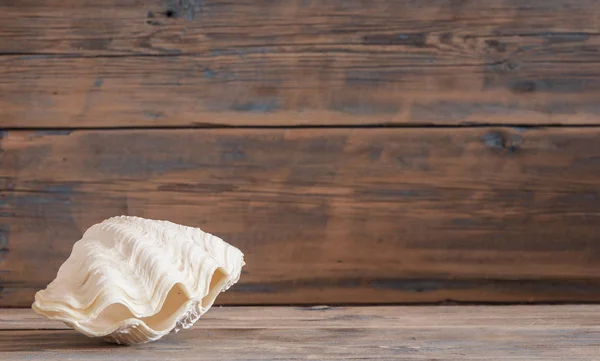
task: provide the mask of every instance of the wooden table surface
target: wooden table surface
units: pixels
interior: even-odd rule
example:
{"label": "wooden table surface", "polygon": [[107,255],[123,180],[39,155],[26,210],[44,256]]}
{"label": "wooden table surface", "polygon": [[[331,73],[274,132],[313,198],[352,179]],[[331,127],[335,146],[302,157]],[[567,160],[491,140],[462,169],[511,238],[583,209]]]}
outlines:
{"label": "wooden table surface", "polygon": [[494,306],[328,307],[214,307],[193,328],[170,335],[156,342],[137,346],[117,346],[86,338],[60,323],[41,318],[28,309],[0,309],[0,360],[170,360],[428,360],[544,360],[592,361],[600,359],[600,306],[579,305],[575,306]]}

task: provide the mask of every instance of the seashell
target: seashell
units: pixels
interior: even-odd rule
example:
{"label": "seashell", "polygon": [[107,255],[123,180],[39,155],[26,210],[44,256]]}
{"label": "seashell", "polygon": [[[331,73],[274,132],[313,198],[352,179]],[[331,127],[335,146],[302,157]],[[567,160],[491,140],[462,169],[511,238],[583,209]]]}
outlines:
{"label": "seashell", "polygon": [[241,269],[245,264],[243,252],[218,238],[197,228],[180,225],[170,222],[127,216],[117,216],[91,226],[75,244],[69,257],[61,266],[55,279],[43,290],[37,292],[32,307],[35,312],[50,319],[59,320],[87,336],[100,338],[118,344],[134,344],[154,341],[169,333],[190,327],[212,306],[218,294],[226,290],[239,280]]}

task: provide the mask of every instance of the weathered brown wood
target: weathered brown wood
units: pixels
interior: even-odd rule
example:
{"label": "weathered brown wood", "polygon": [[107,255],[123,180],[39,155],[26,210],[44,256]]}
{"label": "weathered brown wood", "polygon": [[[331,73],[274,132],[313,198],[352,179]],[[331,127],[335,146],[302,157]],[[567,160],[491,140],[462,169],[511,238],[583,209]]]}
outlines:
{"label": "weathered brown wood", "polygon": [[598,67],[600,38],[600,5],[594,0],[515,1],[457,0],[319,0],[209,0],[153,0],[133,1],[99,0],[88,1],[32,0],[1,2],[0,11],[0,127],[120,127],[124,126],[241,125],[373,124],[378,123],[415,124],[512,123],[567,124],[598,123],[600,87]]}
{"label": "weathered brown wood", "polygon": [[[415,328],[453,328],[458,329],[479,324],[492,328],[543,328],[558,327],[563,328],[596,326],[600,327],[599,316],[600,307],[596,305],[548,305],[474,306],[380,306],[334,307],[320,305],[308,307],[239,307],[214,307],[195,324],[194,328],[211,329],[241,329],[262,328],[279,329],[283,328],[308,329],[318,328],[327,329],[372,328],[406,329]],[[34,330],[47,329],[66,330],[71,329],[62,322],[50,320],[36,314],[30,309],[0,309],[0,330]]]}
{"label": "weathered brown wood", "polygon": [[288,130],[270,129],[77,131],[73,132],[5,132],[1,142],[0,199],[0,306],[30,306],[35,291],[47,285],[85,229],[110,216],[128,214],[198,226],[225,239],[245,251],[248,264],[239,283],[217,300],[223,304],[274,304],[473,301],[505,302],[522,301],[600,301],[599,222],[600,130],[564,128],[547,130],[479,129],[370,129]]}
{"label": "weathered brown wood", "polygon": [[[263,307],[251,309],[215,309],[210,312],[219,322],[202,319],[192,328],[149,344],[128,347],[116,346],[89,339],[73,331],[64,329],[40,330],[34,320],[28,317],[24,324],[31,329],[15,330],[0,324],[0,354],[3,360],[53,360],[76,359],[112,360],[129,356],[139,360],[162,360],[175,358],[179,360],[379,360],[537,360],[542,361],[557,360],[589,361],[597,358],[600,317],[599,307],[564,306],[532,307],[498,307],[412,308],[408,307],[331,309],[314,311]],[[9,310],[1,314],[23,313]],[[269,317],[274,312],[278,317]]]}

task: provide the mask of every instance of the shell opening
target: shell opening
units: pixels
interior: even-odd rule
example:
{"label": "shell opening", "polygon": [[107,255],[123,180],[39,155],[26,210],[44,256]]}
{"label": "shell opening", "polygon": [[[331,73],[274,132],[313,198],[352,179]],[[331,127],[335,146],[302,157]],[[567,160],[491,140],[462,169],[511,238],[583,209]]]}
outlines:
{"label": "shell opening", "polygon": [[[190,299],[184,290],[181,284],[177,283],[170,290],[161,309],[153,315],[139,318],[134,315],[125,305],[118,303],[113,304],[107,307],[93,320],[86,322],[87,326],[95,329],[99,331],[132,318],[136,318],[142,321],[153,330],[161,332],[170,330],[176,322],[178,317],[184,313]],[[227,274],[218,267],[211,277],[208,294],[201,301],[201,305],[204,310],[211,307],[227,280]]]}
{"label": "shell opening", "polygon": [[211,307],[219,293],[220,293],[227,279],[227,275],[223,271],[221,268],[217,268],[213,274],[211,280],[209,287],[209,291],[207,295],[203,298],[201,304],[204,309]]}

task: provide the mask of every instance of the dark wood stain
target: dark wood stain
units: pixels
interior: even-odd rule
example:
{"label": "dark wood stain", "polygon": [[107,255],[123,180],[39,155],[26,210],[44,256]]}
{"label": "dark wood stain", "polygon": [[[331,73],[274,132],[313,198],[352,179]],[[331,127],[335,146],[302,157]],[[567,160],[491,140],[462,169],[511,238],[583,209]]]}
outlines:
{"label": "dark wood stain", "polygon": [[60,129],[56,130],[38,130],[33,133],[37,136],[46,136],[65,135],[70,135],[72,132],[72,130],[65,130]]}
{"label": "dark wood stain", "polygon": [[403,45],[415,47],[419,48],[427,46],[427,35],[423,33],[404,33],[400,34],[375,34],[365,35],[363,38],[363,45]]}
{"label": "dark wood stain", "polygon": [[331,110],[354,115],[361,115],[394,114],[398,113],[400,109],[400,105],[391,103],[387,104],[377,104],[377,101],[367,100],[363,98],[352,101],[346,101],[342,102],[338,101],[334,101],[330,106]]}
{"label": "dark wood stain", "polygon": [[537,290],[547,293],[556,293],[569,292],[573,294],[577,294],[584,297],[594,292],[600,291],[600,283],[581,280],[527,280],[523,279],[517,280],[499,280],[489,279],[482,282],[481,280],[429,280],[381,279],[368,282],[370,287],[377,289],[396,289],[411,292],[421,293],[426,292],[433,292],[443,290],[451,290],[468,289],[479,290],[483,292],[489,291],[508,290],[514,291],[520,289],[526,292]]}
{"label": "dark wood stain", "polygon": [[492,131],[494,132],[489,132],[485,134],[482,138],[483,143],[488,147],[494,149],[504,149],[506,146],[506,141],[505,137],[502,133],[497,131]]}
{"label": "dark wood stain", "polygon": [[486,45],[495,50],[499,52],[505,52],[507,49],[507,45],[504,43],[498,40],[494,39],[490,40],[486,40],[485,43]]}
{"label": "dark wood stain", "polygon": [[210,194],[235,191],[236,187],[232,185],[225,184],[203,183],[194,184],[184,183],[167,183],[158,187],[157,190],[162,191],[173,192],[182,193],[180,192],[208,193]]}
{"label": "dark wood stain", "polygon": [[111,44],[112,40],[111,38],[97,38],[93,39],[89,39],[76,41],[72,42],[71,47],[75,49],[82,50],[82,49],[96,51],[100,51],[109,49]]}
{"label": "dark wood stain", "polygon": [[[1,225],[0,226],[0,260],[1,262],[4,258],[5,260],[6,255],[9,251],[9,242],[8,244],[9,236],[9,226],[4,224],[3,224]],[[0,293],[1,295],[1,291],[0,289]]]}
{"label": "dark wood stain", "polygon": [[587,79],[582,77],[582,78],[547,79],[523,80],[510,81],[508,86],[513,92],[520,93],[546,92],[565,93],[578,93],[585,92],[588,88],[592,89],[600,88],[600,84],[594,79]]}
{"label": "dark wood stain", "polygon": [[166,0],[168,6],[164,13],[167,18],[176,18],[182,16],[188,21],[192,21],[199,17],[203,14],[205,0]]}

